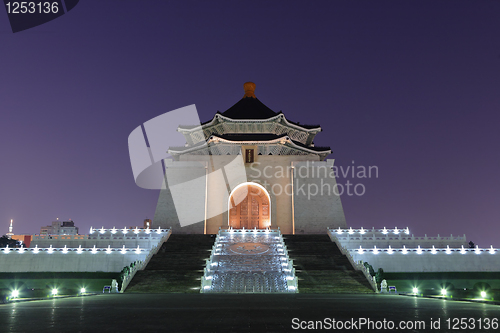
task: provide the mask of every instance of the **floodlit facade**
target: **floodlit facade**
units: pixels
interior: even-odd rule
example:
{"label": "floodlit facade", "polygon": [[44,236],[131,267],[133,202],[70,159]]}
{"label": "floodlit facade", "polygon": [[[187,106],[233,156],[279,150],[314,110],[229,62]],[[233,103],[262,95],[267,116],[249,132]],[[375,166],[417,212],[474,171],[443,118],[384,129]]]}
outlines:
{"label": "floodlit facade", "polygon": [[200,125],[189,126],[181,124],[177,130],[185,136],[186,144],[180,147],[170,147],[168,152],[173,158],[164,160],[165,182],[160,194],[152,227],[173,228],[173,232],[216,234],[220,228],[251,229],[279,229],[284,234],[326,233],[327,228],[345,227],[345,217],[337,190],[333,169],[334,160],[325,158],[331,153],[330,147],[318,147],[314,145],[314,137],[323,129],[318,125],[304,125],[288,120],[282,112],[275,113],[255,97],[255,83],[248,82],[244,84],[245,94],[241,100],[223,113],[217,112],[213,119]]}

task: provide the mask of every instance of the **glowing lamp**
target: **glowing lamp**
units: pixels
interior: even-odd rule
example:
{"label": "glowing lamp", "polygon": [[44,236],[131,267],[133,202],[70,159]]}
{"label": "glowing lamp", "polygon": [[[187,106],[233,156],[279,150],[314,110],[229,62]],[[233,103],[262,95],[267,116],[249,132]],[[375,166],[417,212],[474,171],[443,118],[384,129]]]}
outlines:
{"label": "glowing lamp", "polygon": [[486,298],[487,295],[485,291],[482,291],[480,292],[481,298]]}
{"label": "glowing lamp", "polygon": [[82,294],[86,292],[86,288],[82,287],[80,290],[81,295]]}
{"label": "glowing lamp", "polygon": [[407,254],[408,252],[408,251],[405,246],[404,244],[403,247],[402,253],[404,254]]}
{"label": "glowing lamp", "polygon": [[379,251],[376,246],[374,246],[373,253],[374,254],[378,254],[379,252]]}
{"label": "glowing lamp", "polygon": [[434,254],[438,253],[437,252],[437,249],[436,251],[434,244],[432,247],[431,253]]}
{"label": "glowing lamp", "polygon": [[389,254],[393,254],[394,251],[393,250],[389,244],[389,246],[387,252]]}
{"label": "glowing lamp", "polygon": [[418,288],[414,287],[412,290],[414,294],[417,294],[418,292]]}
{"label": "glowing lamp", "polygon": [[58,291],[55,287],[54,290],[53,288],[51,292],[53,296],[57,295],[58,293]]}
{"label": "glowing lamp", "polygon": [[416,254],[422,254],[422,250],[419,244],[416,252],[418,253]]}
{"label": "glowing lamp", "polygon": [[441,289],[441,295],[446,296],[447,294],[447,290],[445,289]]}
{"label": "glowing lamp", "polygon": [[446,252],[447,254],[451,254],[451,248],[450,250],[449,245],[447,245]]}
{"label": "glowing lamp", "polygon": [[11,296],[12,298],[16,298],[19,297],[19,291],[17,290],[13,290]]}
{"label": "glowing lamp", "polygon": [[364,252],[364,251],[361,245],[360,244],[360,248],[357,250],[358,254],[363,254]]}

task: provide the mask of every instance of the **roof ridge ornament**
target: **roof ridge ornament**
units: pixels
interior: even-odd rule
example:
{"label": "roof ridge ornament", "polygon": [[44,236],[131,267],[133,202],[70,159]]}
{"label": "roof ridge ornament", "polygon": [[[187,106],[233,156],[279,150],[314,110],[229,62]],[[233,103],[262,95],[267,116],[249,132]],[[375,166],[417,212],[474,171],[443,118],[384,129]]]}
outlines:
{"label": "roof ridge ornament", "polygon": [[252,97],[252,98],[256,98],[254,91],[255,91],[256,85],[255,83],[251,82],[247,82],[245,83],[244,84],[244,88],[245,94],[243,98]]}

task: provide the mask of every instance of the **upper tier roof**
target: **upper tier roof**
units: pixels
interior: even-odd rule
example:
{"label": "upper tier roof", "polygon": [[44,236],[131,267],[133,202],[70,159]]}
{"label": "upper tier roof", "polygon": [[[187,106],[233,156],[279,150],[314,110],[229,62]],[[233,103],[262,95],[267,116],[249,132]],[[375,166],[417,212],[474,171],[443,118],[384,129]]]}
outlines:
{"label": "upper tier roof", "polygon": [[271,118],[277,115],[277,113],[273,111],[259,100],[255,97],[247,97],[245,96],[239,101],[227,110],[221,114],[224,116],[233,119],[266,119]]}
{"label": "upper tier roof", "polygon": [[[245,94],[242,99],[225,111],[221,113],[222,112],[217,111],[218,114],[230,119],[237,120],[259,120],[270,119],[279,115],[283,112],[275,112],[260,101],[255,95],[256,84],[252,82],[246,82],[244,85]],[[287,120],[288,123],[296,125],[306,129],[320,129],[320,125],[307,125]],[[202,125],[211,123],[214,119],[202,123]],[[188,126],[180,126],[185,129],[191,128]]]}
{"label": "upper tier roof", "polygon": [[179,125],[178,129],[185,137],[188,145],[193,145],[199,142],[208,140],[211,135],[240,134],[264,133],[278,135],[286,134],[293,140],[309,147],[313,146],[313,141],[316,134],[321,131],[320,125],[307,125],[301,124],[288,120],[282,112],[275,112],[260,101],[255,95],[255,84],[247,81],[244,85],[245,94],[241,100],[222,113],[218,111],[212,119],[199,125]]}

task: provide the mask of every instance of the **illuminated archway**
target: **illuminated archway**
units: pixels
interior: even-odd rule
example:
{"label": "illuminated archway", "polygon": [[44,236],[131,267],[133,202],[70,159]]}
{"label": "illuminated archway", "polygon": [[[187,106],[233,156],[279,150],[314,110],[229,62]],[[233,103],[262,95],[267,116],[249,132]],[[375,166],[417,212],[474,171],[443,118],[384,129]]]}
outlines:
{"label": "illuminated archway", "polygon": [[271,226],[271,214],[270,197],[266,189],[260,184],[252,182],[246,182],[236,186],[229,197],[228,204],[228,226],[237,229],[243,228],[248,229],[265,229]]}

